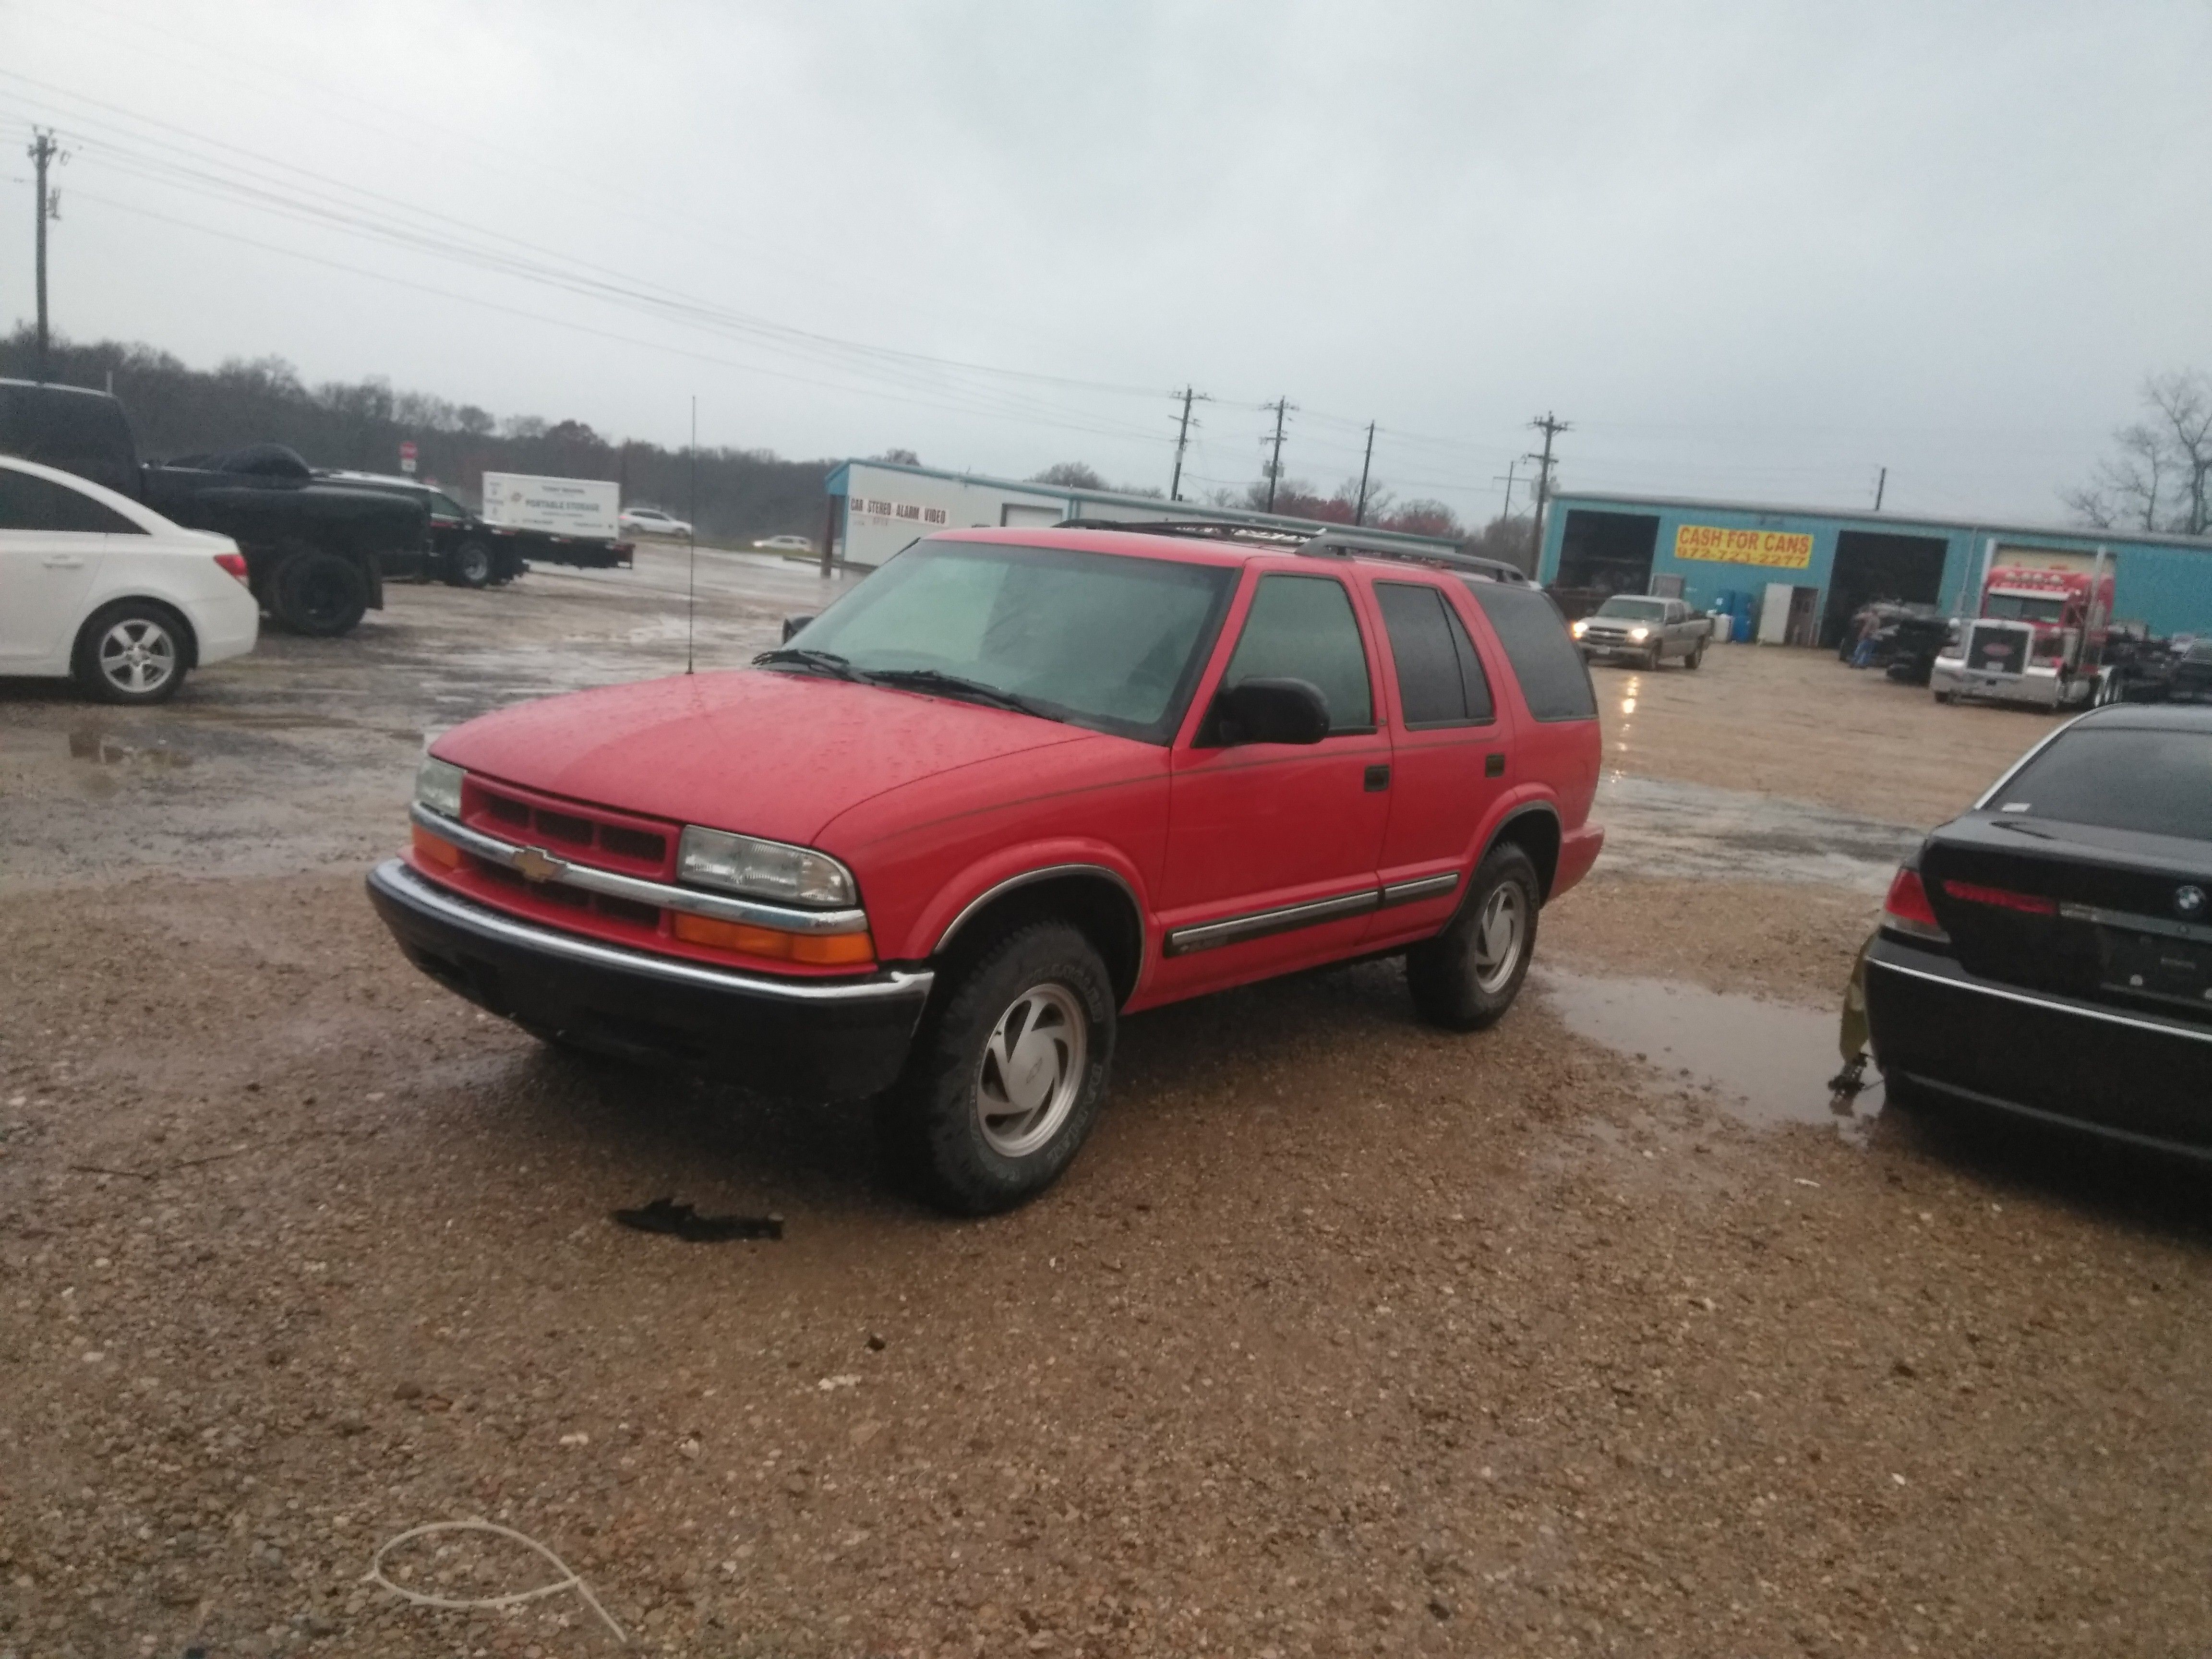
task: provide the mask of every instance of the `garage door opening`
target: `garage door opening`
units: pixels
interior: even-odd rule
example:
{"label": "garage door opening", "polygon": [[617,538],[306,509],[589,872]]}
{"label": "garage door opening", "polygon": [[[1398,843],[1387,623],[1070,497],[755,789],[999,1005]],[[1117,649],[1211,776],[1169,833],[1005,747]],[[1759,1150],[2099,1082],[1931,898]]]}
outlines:
{"label": "garage door opening", "polygon": [[1935,605],[1940,603],[1943,567],[1949,544],[1944,539],[1844,530],[1838,532],[1826,604],[1817,642],[1825,647],[1838,646],[1857,611],[1870,601],[1885,600]]}
{"label": "garage door opening", "polygon": [[1554,586],[1587,599],[1589,609],[1613,593],[1643,594],[1648,592],[1659,526],[1658,517],[1571,508],[1567,514],[1562,536],[1560,561]]}

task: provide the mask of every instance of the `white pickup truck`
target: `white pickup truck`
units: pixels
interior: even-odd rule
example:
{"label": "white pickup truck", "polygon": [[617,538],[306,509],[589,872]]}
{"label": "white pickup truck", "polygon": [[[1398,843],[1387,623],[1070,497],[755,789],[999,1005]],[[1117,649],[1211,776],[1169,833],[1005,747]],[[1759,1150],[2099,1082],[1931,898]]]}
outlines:
{"label": "white pickup truck", "polygon": [[1571,623],[1571,631],[1585,658],[1622,657],[1654,670],[1668,657],[1679,658],[1686,668],[1698,668],[1711,633],[1711,622],[1681,599],[1618,594],[1606,599],[1596,611]]}

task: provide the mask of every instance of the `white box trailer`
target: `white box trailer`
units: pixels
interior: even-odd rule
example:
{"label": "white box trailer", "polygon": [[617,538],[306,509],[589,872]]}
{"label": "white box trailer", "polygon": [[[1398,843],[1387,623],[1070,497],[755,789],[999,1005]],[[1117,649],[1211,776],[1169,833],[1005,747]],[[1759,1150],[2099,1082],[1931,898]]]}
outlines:
{"label": "white box trailer", "polygon": [[486,471],[482,477],[482,517],[496,535],[512,539],[521,555],[541,561],[589,567],[628,566],[632,550],[620,535],[620,485],[611,481],[520,475]]}
{"label": "white box trailer", "polygon": [[593,539],[613,540],[619,536],[620,486],[611,481],[538,477],[486,471],[483,477],[483,518],[498,526]]}

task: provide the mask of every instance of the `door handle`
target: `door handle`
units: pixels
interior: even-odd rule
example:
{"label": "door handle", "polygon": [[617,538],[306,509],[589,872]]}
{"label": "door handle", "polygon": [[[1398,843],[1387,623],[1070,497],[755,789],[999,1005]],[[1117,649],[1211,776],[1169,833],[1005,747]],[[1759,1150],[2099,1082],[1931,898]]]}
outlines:
{"label": "door handle", "polygon": [[1364,771],[1364,787],[1365,792],[1373,793],[1388,789],[1391,768],[1387,764],[1369,765]]}
{"label": "door handle", "polygon": [[82,558],[72,556],[56,556],[46,558],[42,562],[45,568],[52,569],[76,569],[83,568],[84,562]]}
{"label": "door handle", "polygon": [[1503,752],[1491,752],[1485,756],[1485,776],[1490,778],[1502,777],[1505,771],[1505,757]]}

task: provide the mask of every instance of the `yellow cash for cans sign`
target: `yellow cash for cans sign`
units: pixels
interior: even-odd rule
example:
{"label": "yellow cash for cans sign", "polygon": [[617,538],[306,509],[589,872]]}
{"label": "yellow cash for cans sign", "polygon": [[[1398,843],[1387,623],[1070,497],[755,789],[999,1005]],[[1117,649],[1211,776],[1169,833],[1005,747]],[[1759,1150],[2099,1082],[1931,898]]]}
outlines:
{"label": "yellow cash for cans sign", "polygon": [[1809,567],[1813,545],[1812,534],[1684,524],[1677,528],[1674,554],[1678,560],[1731,562],[1771,568],[1802,569]]}

